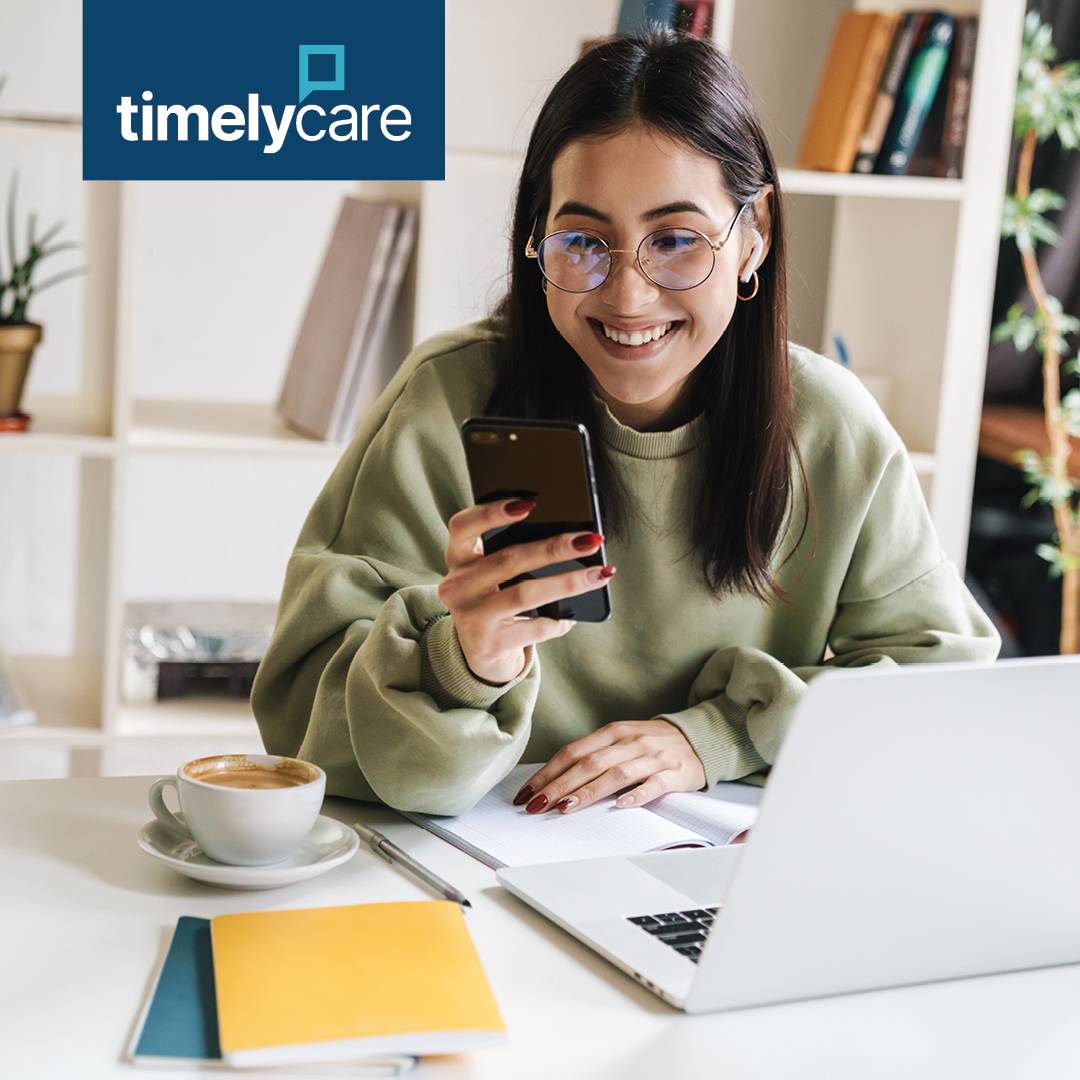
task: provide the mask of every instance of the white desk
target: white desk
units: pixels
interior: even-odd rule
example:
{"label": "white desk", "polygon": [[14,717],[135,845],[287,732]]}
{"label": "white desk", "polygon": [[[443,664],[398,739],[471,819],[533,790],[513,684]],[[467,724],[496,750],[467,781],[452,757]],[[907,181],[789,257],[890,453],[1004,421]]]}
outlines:
{"label": "white desk", "polygon": [[[489,869],[384,809],[329,799],[326,811],[346,821],[359,813],[468,894],[475,904],[468,921],[509,1029],[509,1048],[423,1062],[413,1075],[422,1078],[645,1080],[695,1078],[864,1080],[967,1077],[1048,1080],[1080,1076],[1080,965],[691,1018],[670,1008],[498,888]],[[122,1063],[123,1052],[166,933],[180,916],[427,897],[424,889],[362,849],[350,862],[319,878],[280,890],[236,894],[189,881],[155,862],[136,847],[136,831],[150,816],[145,797],[151,778],[0,782],[0,1074],[11,1080],[91,1080],[152,1075]],[[208,1076],[205,1071],[179,1070],[167,1074],[182,1079]]]}

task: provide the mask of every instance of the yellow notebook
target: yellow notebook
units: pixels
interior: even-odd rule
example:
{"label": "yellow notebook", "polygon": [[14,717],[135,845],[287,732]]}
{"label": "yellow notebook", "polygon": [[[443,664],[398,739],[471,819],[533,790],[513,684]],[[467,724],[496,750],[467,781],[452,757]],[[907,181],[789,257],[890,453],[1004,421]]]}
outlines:
{"label": "yellow notebook", "polygon": [[240,1067],[341,1060],[379,1053],[452,1053],[503,1042],[505,1027],[459,906],[449,901],[413,901],[223,915],[210,920],[221,1051],[225,1063]]}

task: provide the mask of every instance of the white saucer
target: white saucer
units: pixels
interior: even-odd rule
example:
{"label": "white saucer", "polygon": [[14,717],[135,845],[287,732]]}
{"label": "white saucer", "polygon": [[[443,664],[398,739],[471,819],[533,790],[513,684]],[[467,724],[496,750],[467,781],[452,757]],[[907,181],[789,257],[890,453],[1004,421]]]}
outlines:
{"label": "white saucer", "polygon": [[347,861],[359,848],[359,837],[355,830],[328,816],[320,815],[311,831],[297,850],[282,862],[267,866],[237,866],[224,864],[209,858],[194,840],[177,836],[166,828],[156,819],[144,825],[139,832],[138,843],[143,851],[184,875],[211,885],[241,890],[255,890],[281,887],[321,874]]}

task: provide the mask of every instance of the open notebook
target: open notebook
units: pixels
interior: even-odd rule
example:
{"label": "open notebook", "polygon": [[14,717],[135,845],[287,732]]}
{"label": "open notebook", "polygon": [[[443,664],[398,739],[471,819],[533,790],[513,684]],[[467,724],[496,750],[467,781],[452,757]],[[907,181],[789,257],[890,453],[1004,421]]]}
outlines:
{"label": "open notebook", "polygon": [[683,846],[715,846],[727,844],[754,823],[763,788],[745,784],[721,782],[706,792],[667,793],[643,807],[615,809],[613,797],[566,815],[552,809],[540,815],[525,814],[524,807],[513,807],[512,799],[525,782],[543,766],[527,763],[516,768],[464,815],[444,817],[407,813],[406,817],[493,868],[588,858],[603,855],[629,855]]}

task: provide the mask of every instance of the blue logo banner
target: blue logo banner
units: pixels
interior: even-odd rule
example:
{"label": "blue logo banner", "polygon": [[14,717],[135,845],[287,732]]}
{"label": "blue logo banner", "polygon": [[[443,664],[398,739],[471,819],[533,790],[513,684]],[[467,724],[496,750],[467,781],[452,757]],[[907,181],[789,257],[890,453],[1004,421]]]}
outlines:
{"label": "blue logo banner", "polygon": [[445,0],[411,0],[407,6],[361,0],[189,0],[148,4],[122,0],[84,0],[83,45],[83,178],[87,180],[164,179],[445,179]]}

